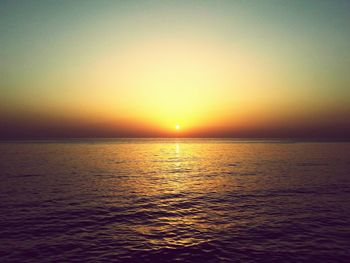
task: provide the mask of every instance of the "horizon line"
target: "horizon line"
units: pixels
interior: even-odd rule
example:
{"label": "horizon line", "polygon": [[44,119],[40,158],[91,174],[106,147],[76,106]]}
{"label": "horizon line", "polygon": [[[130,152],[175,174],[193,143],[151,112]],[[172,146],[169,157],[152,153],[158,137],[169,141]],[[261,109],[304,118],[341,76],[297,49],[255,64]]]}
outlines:
{"label": "horizon line", "polygon": [[21,142],[30,141],[47,141],[82,140],[128,140],[126,139],[135,140],[223,140],[260,141],[272,141],[295,142],[350,142],[350,138],[346,138],[316,137],[312,138],[308,137],[43,137],[27,138],[21,137],[23,138],[0,138],[0,142],[10,142],[23,141]]}

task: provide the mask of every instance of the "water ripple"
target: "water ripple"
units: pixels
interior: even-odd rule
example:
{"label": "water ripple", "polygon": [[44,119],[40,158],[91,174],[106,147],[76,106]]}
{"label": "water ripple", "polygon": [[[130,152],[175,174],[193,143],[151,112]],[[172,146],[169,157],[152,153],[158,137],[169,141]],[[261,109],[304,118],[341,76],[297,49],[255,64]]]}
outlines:
{"label": "water ripple", "polygon": [[0,262],[202,262],[350,262],[349,230],[350,226],[350,193],[349,160],[350,144],[262,143],[219,141],[147,141],[118,140],[88,143],[81,141],[70,143],[24,143],[0,144],[0,180]]}

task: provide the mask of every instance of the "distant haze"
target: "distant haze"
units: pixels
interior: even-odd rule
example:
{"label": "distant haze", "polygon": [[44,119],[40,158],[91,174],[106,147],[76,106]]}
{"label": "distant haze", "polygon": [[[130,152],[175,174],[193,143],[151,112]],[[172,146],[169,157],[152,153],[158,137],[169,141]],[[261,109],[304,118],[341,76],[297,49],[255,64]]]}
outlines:
{"label": "distant haze", "polygon": [[350,139],[350,1],[297,1],[22,1],[0,1],[0,139],[29,138],[112,137],[222,137],[311,138]]}

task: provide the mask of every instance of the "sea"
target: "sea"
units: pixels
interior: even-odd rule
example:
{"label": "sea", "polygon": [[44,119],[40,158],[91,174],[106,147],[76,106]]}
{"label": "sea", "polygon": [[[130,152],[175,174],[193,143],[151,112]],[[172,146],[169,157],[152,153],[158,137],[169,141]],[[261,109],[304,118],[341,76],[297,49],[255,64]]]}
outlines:
{"label": "sea", "polygon": [[282,140],[202,139],[72,139],[68,140],[2,141],[0,145],[0,262],[218,262],[350,262],[350,143]]}

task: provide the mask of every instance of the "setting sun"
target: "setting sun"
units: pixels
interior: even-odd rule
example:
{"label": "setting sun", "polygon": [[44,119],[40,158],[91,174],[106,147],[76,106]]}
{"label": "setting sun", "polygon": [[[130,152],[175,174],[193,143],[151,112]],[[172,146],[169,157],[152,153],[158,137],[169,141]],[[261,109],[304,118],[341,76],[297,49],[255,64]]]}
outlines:
{"label": "setting sun", "polygon": [[0,227],[1,262],[69,262],[73,260],[84,262],[106,261],[127,262],[219,262],[311,261],[350,262],[350,246],[345,240],[345,230],[350,229],[349,178],[350,163],[350,0],[312,1],[308,0],[262,1],[205,0],[167,1],[161,0],[99,1],[95,0],[23,1],[0,0],[0,158]]}

